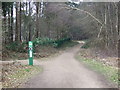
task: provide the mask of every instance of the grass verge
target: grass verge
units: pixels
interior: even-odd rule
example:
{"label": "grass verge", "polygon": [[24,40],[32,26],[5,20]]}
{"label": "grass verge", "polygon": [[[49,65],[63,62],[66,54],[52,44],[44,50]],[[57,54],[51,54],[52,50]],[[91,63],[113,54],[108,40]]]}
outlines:
{"label": "grass verge", "polygon": [[114,83],[118,84],[116,85],[120,84],[120,81],[118,79],[118,69],[115,68],[111,66],[102,65],[104,64],[95,60],[83,57],[79,55],[76,55],[75,58],[80,61],[82,62],[93,70],[99,72],[103,75],[107,77],[108,79]]}

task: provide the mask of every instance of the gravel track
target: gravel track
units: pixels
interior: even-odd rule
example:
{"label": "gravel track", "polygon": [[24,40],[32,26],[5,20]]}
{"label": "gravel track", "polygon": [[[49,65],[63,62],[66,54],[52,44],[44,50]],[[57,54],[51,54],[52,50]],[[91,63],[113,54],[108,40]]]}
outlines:
{"label": "gravel track", "polygon": [[65,51],[60,55],[49,59],[52,59],[50,60],[44,61],[40,61],[39,63],[43,68],[44,69],[43,72],[35,76],[30,79],[24,84],[21,86],[24,88],[114,88],[105,78],[105,77],[94,71],[85,66],[74,58],[75,54],[79,51],[81,45],[80,44],[76,46]]}

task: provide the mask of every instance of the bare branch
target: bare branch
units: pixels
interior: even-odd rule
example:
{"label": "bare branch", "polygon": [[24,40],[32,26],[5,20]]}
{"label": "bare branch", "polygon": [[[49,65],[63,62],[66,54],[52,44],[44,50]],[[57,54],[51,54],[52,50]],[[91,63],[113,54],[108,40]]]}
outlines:
{"label": "bare branch", "polygon": [[98,38],[99,38],[102,31],[102,29],[104,25],[102,25],[98,34]]}
{"label": "bare branch", "polygon": [[102,31],[102,29],[104,25],[101,21],[89,12],[75,7],[68,7],[64,6],[64,8],[69,9],[77,10],[85,13],[89,15],[90,16],[99,23],[101,24],[100,30],[98,34],[98,38],[99,38]]}
{"label": "bare branch", "polygon": [[99,23],[102,25],[103,25],[103,23],[93,15],[89,12],[75,7],[65,7],[63,8],[70,9],[77,10],[85,13],[89,15]]}

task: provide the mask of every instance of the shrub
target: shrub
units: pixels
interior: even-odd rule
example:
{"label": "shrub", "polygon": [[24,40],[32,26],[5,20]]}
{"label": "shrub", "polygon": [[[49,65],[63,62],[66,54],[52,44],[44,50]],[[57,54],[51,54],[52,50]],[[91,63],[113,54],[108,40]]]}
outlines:
{"label": "shrub", "polygon": [[[33,52],[35,52],[36,48],[40,45],[50,45],[56,48],[60,47],[64,42],[69,41],[70,41],[70,38],[64,38],[56,40],[51,39],[46,37],[47,38],[37,38],[34,40],[33,41]],[[17,42],[13,42],[11,43],[7,45],[6,44],[6,49],[12,51],[23,53],[24,52],[28,52],[28,42],[21,42],[23,43]]]}
{"label": "shrub", "polygon": [[85,43],[81,48],[87,49],[91,47],[91,40],[85,40]]}
{"label": "shrub", "polygon": [[6,49],[11,51],[22,52],[20,53],[24,52],[27,52],[26,47],[27,47],[27,43],[25,42],[21,43],[17,42],[13,42],[11,43],[7,45],[6,44]]}
{"label": "shrub", "polygon": [[56,40],[51,39],[46,37],[47,38],[35,38],[37,39],[33,40],[33,44],[35,48],[36,47],[40,45],[51,45],[56,48],[56,47],[60,47],[64,42],[69,41],[70,41],[70,38],[64,38]]}
{"label": "shrub", "polygon": [[45,37],[47,38],[35,38],[37,39],[33,40],[33,44],[34,46],[41,45],[46,45],[51,43],[55,40]]}
{"label": "shrub", "polygon": [[54,40],[53,46],[56,47],[56,48],[61,46],[64,42],[69,41],[70,41],[70,38],[61,38],[63,39],[59,39],[55,41]]}

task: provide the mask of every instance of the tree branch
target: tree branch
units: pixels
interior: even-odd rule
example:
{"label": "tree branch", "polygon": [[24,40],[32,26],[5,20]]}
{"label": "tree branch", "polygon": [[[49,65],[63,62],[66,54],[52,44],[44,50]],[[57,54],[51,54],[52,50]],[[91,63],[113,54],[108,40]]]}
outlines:
{"label": "tree branch", "polygon": [[77,10],[85,13],[89,15],[90,16],[100,24],[101,24],[100,30],[98,34],[98,38],[99,38],[102,31],[102,29],[104,25],[101,21],[89,12],[75,7],[68,7],[64,6],[64,8],[69,9]]}
{"label": "tree branch", "polygon": [[63,8],[70,9],[77,10],[85,13],[89,15],[99,23],[102,25],[103,25],[103,23],[93,15],[89,12],[75,7],[65,7]]}

